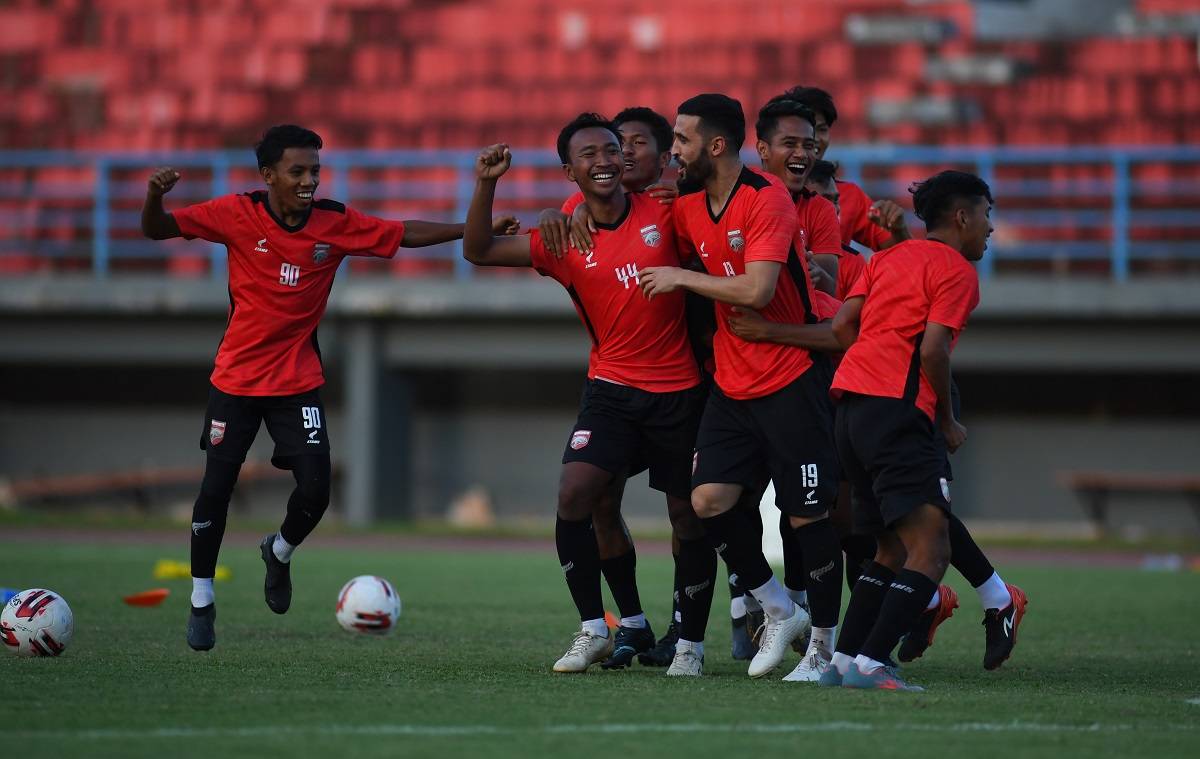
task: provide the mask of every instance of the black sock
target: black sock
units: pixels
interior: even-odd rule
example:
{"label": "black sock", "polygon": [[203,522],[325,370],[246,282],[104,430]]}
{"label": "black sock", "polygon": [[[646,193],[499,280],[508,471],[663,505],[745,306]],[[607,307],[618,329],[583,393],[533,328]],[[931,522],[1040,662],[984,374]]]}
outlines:
{"label": "black sock", "polygon": [[673,554],[674,571],[673,576],[672,606],[670,622],[672,624],[676,622],[679,610],[680,582],[680,567],[679,554]]}
{"label": "black sock", "polygon": [[622,618],[632,617],[643,613],[636,581],[636,551],[632,549],[619,557],[601,560],[600,564],[602,572],[612,594]]}
{"label": "black sock", "polygon": [[976,589],[991,578],[995,571],[993,566],[971,536],[965,525],[955,515],[949,514],[949,537],[951,549],[951,565]]}
{"label": "black sock", "polygon": [[761,550],[761,533],[756,533],[749,518],[737,509],[732,509],[719,515],[702,519],[708,541],[724,560],[729,568],[738,575],[739,584],[749,589],[761,587],[772,578],[773,573]]}
{"label": "black sock", "polygon": [[842,554],[840,543],[830,520],[826,518],[794,528],[791,542],[799,544],[804,561],[805,581],[813,627],[828,628],[837,626],[841,608]]}
{"label": "black sock", "polygon": [[739,597],[745,596],[745,589],[739,584],[737,573],[727,571],[728,573],[728,587],[731,601]]}
{"label": "black sock", "polygon": [[784,561],[784,583],[787,589],[794,591],[805,591],[807,587],[805,577],[806,573],[804,559],[804,552],[801,543],[796,539],[788,516],[780,512],[779,530],[782,541]]}
{"label": "black sock", "polygon": [[882,604],[877,621],[860,651],[863,655],[880,662],[885,662],[903,635],[912,629],[917,617],[925,610],[939,584],[915,570],[902,569],[891,584]]}
{"label": "black sock", "polygon": [[891,570],[873,560],[859,578],[853,589],[840,629],[835,651],[853,657],[857,655],[876,622],[885,596],[896,575]]}
{"label": "black sock", "polygon": [[600,580],[601,575],[599,553],[590,518],[579,521],[567,521],[558,516],[556,520],[556,543],[560,564],[564,572],[569,589],[582,621],[603,618],[604,612]]}
{"label": "black sock", "polygon": [[845,573],[847,586],[852,592],[858,579],[870,564],[877,551],[877,543],[873,536],[852,534],[844,536],[841,540],[842,549],[845,554]]}
{"label": "black sock", "polygon": [[704,538],[690,540],[680,540],[679,565],[680,569],[679,608],[681,616],[680,637],[687,641],[703,642],[711,609],[717,574],[717,563],[716,554]]}
{"label": "black sock", "polygon": [[293,459],[293,475],[297,484],[288,501],[286,515],[279,532],[285,541],[294,546],[300,545],[316,527],[328,507],[330,496],[330,458],[326,456],[298,456]]}
{"label": "black sock", "polygon": [[226,524],[230,500],[242,464],[208,458],[199,494],[194,504],[191,529],[191,575],[198,578],[213,578]]}

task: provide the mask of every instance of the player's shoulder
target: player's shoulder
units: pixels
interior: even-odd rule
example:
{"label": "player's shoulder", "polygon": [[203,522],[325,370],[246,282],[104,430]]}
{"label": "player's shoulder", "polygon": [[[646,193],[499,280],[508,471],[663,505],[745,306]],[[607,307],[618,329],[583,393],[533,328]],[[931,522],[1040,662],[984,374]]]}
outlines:
{"label": "player's shoulder", "polygon": [[870,199],[864,191],[857,183],[848,180],[836,179],[835,183],[839,191],[839,195],[841,199],[852,198]]}

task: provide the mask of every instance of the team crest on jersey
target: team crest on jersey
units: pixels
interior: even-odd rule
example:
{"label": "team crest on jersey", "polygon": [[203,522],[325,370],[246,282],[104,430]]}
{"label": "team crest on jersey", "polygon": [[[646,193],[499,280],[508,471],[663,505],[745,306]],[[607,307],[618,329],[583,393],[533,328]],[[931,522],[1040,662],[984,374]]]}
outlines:
{"label": "team crest on jersey", "polygon": [[735,252],[741,252],[745,245],[745,240],[740,229],[737,229],[727,232],[729,247]]}
{"label": "team crest on jersey", "polygon": [[657,247],[661,244],[662,236],[655,224],[651,224],[640,229],[644,244],[650,247]]}
{"label": "team crest on jersey", "polygon": [[226,428],[226,422],[213,419],[210,422],[209,441],[211,445],[219,445],[224,439]]}
{"label": "team crest on jersey", "polygon": [[590,430],[576,430],[573,434],[570,440],[570,447],[574,450],[580,450],[587,446],[590,441],[592,433]]}
{"label": "team crest on jersey", "polygon": [[320,264],[328,258],[331,246],[330,244],[320,243],[316,243],[313,250],[312,259],[314,264]]}

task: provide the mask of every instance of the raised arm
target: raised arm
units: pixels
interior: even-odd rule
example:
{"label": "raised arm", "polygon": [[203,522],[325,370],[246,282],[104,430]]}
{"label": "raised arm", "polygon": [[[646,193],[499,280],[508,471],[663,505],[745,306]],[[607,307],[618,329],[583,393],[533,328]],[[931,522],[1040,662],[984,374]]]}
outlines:
{"label": "raised arm", "polygon": [[476,186],[463,231],[463,255],[466,260],[476,265],[491,266],[526,267],[531,266],[530,237],[526,235],[495,237],[491,217],[497,181],[508,169],[511,164],[511,153],[507,145],[497,144],[484,149],[477,158],[475,166],[477,178]]}
{"label": "raised arm", "polygon": [[[443,223],[418,220],[404,220],[405,232],[401,245],[403,247],[423,247],[458,240],[464,237],[465,223]],[[520,225],[516,218],[511,216],[502,216],[489,220],[489,228],[495,235],[513,235],[519,231]]]}
{"label": "raised arm", "polygon": [[719,277],[675,267],[650,267],[640,273],[639,278],[643,293],[648,299],[680,289],[685,289],[705,297],[731,305],[757,310],[765,308],[773,298],[781,264],[770,261],[752,261],[747,263],[745,274],[728,277]]}
{"label": "raised arm", "polygon": [[950,327],[934,322],[928,322],[920,345],[920,359],[922,372],[928,380],[937,397],[936,421],[946,440],[948,450],[953,453],[966,441],[966,428],[957,421],[954,416],[951,394],[951,365],[950,361],[954,332]]}
{"label": "raised arm", "polygon": [[172,189],[180,178],[180,173],[170,167],[157,169],[149,179],[148,188],[141,215],[141,228],[144,235],[150,239],[159,240],[181,237],[182,233],[174,217],[164,209],[163,196]]}

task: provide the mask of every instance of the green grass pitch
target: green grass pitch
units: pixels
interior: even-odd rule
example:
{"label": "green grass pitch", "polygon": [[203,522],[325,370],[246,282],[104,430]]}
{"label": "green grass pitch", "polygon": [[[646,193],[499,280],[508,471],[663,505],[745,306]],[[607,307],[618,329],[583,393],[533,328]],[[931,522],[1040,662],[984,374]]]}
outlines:
{"label": "green grass pitch", "polygon": [[[557,676],[549,670],[577,626],[553,552],[386,552],[302,548],[295,557],[295,599],[287,616],[275,616],[263,604],[257,548],[228,546],[221,558],[235,573],[232,581],[218,584],[217,649],[195,654],[183,642],[189,583],[175,580],[169,600],[158,609],[123,606],[121,595],[163,584],[150,576],[157,557],[186,558],[183,539],[177,548],[32,544],[0,540],[0,586],[47,586],[65,595],[75,612],[75,641],[60,659],[24,659],[0,654],[4,754],[35,744],[41,756],[183,757],[288,756],[745,756],[939,756],[1196,756],[1200,740],[1200,574],[1020,567],[1001,568],[1029,593],[1030,605],[1013,659],[996,673],[982,670],[982,614],[975,594],[955,575],[962,607],[940,630],[935,647],[905,672],[926,694],[855,692],[780,682],[799,658],[791,655],[776,676],[753,682],[730,656],[726,595],[718,591],[707,643],[706,677],[698,681],[667,680],[657,668]],[[378,640],[344,633],[332,618],[336,593],[346,579],[367,572],[391,578],[405,603],[396,634]],[[638,563],[643,600],[656,631],[666,619],[670,566],[666,557],[646,556]]]}

